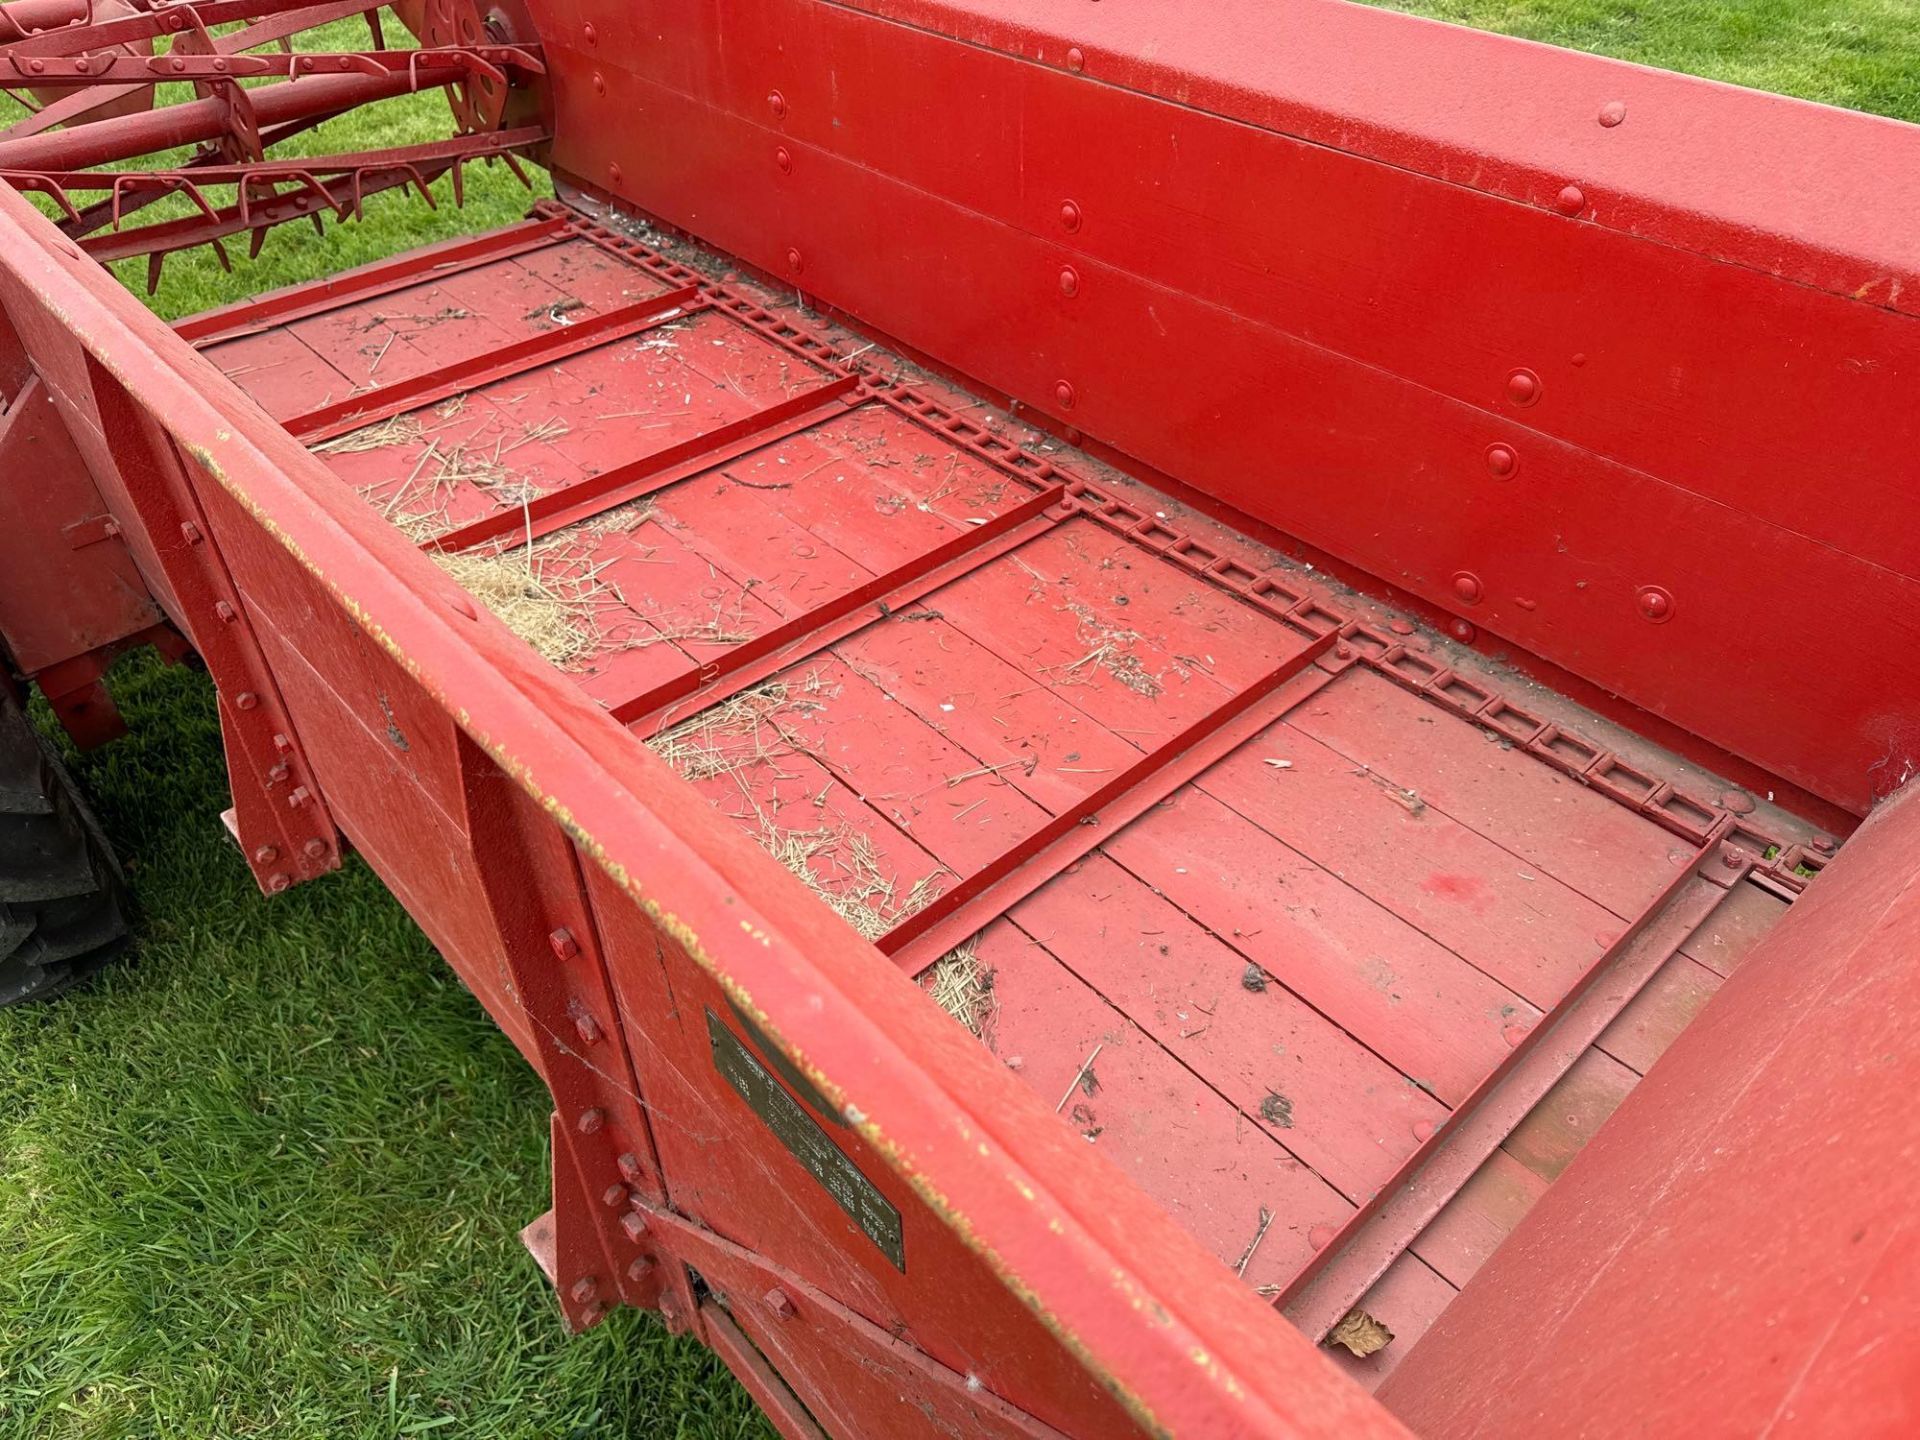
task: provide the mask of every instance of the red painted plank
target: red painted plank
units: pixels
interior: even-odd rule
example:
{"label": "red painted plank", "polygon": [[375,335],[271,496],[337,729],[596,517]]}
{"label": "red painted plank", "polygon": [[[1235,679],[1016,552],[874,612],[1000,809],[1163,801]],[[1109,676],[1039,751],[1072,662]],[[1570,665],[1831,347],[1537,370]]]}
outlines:
{"label": "red painted plank", "polygon": [[1545,1180],[1554,1181],[1638,1082],[1639,1076],[1618,1061],[1596,1049],[1589,1049],[1510,1135],[1502,1149]]}
{"label": "red painted plank", "polygon": [[1329,872],[1191,787],[1108,843],[1106,851],[1387,1061],[1450,1105],[1462,1099],[1507,1052],[1506,1030],[1531,1026],[1540,1012]]}
{"label": "red painted plank", "polygon": [[1672,876],[1667,856],[1674,838],[1653,822],[1517,750],[1490,732],[1458,721],[1437,706],[1364,669],[1343,680],[1338,697],[1326,696],[1290,715],[1290,724],[1357,764],[1365,766],[1565,884],[1604,904],[1623,921],[1637,917]]}
{"label": "red painted plank", "polygon": [[1747,954],[1787,911],[1787,903],[1747,882],[1733,888],[1714,915],[1690,939],[1682,952],[1723,978],[1730,976]]}
{"label": "red painted plank", "polygon": [[1311,1254],[1310,1231],[1343,1220],[1352,1207],[1256,1124],[1249,1121],[1038,945],[1004,922],[989,928],[977,945],[980,958],[994,973],[994,1049],[1049,1106],[1060,1103],[1062,1121],[1120,1165],[1127,1175],[1224,1263],[1234,1266],[1255,1238],[1263,1205],[1273,1218],[1246,1268],[1245,1279],[1254,1286],[1280,1284]]}
{"label": "red painted plank", "polygon": [[1502,1150],[1495,1150],[1414,1242],[1412,1251],[1457,1289],[1464,1286],[1525,1216],[1550,1183]]}
{"label": "red painted plank", "polygon": [[925,607],[869,627],[835,647],[849,665],[926,722],[935,725],[976,756],[1032,759],[1003,773],[1010,782],[1057,814],[1139,758],[1139,748],[992,651],[977,637],[944,617],[917,621],[913,615],[930,611]]}
{"label": "red painted plank", "polygon": [[1715,973],[1683,953],[1673,956],[1638,995],[1625,1007],[1599,1039],[1597,1048],[1643,1076],[1705,1005],[1723,982]]}
{"label": "red painted plank", "polygon": [[1014,908],[1013,919],[1076,974],[1350,1199],[1363,1200],[1418,1146],[1419,1130],[1443,1122],[1447,1109],[1256,967],[1249,983],[1249,961],[1114,862],[1094,855]]}
{"label": "red painted plank", "polygon": [[[1203,789],[1542,1009],[1552,1005],[1591,965],[1621,928],[1615,916],[1396,785],[1394,777],[1358,771],[1351,762],[1284,723],[1272,728],[1198,781]],[[1345,703],[1338,684],[1321,693],[1328,708]],[[1448,716],[1443,724],[1464,725]]]}
{"label": "red painted plank", "polygon": [[207,353],[212,362],[274,419],[286,419],[313,405],[316,396],[347,393],[354,382],[291,335],[280,329],[245,336],[211,347]]}

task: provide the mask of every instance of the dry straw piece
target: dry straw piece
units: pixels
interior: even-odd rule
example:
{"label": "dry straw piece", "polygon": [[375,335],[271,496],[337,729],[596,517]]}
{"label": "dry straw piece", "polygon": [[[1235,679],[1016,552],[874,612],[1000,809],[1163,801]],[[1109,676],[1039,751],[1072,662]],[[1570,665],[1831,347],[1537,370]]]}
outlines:
{"label": "dry straw piece", "polygon": [[571,537],[561,535],[528,547],[498,552],[431,553],[435,562],[515,633],[551,662],[562,667],[598,649],[603,638],[599,615],[609,602],[620,603],[616,590],[599,576],[604,566],[594,565],[572,551]]}

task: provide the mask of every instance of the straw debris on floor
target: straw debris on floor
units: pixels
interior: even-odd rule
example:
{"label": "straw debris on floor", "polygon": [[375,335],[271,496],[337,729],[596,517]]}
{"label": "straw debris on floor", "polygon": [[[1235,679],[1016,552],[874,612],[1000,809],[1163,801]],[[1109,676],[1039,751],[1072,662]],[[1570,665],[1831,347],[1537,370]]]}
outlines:
{"label": "straw debris on floor", "polygon": [[902,894],[896,877],[886,873],[870,835],[826,813],[826,791],[813,799],[807,825],[784,824],[778,805],[765,806],[745,777],[747,771],[808,750],[785,719],[804,710],[821,708],[839,692],[814,671],[796,680],[764,684],[738,694],[653,737],[648,746],[684,778],[696,782],[732,775],[752,812],[744,816],[756,841],[864,938],[874,941],[939,896],[942,880],[938,874],[923,877]]}
{"label": "straw debris on floor", "polygon": [[940,1007],[959,1021],[974,1035],[990,1041],[998,1007],[993,971],[982,964],[974,942],[970,940],[945,955],[928,970],[923,986]]}
{"label": "straw debris on floor", "polygon": [[575,552],[570,536],[561,535],[528,547],[500,551],[430,552],[435,563],[551,663],[564,667],[601,647],[605,637],[601,616],[609,604],[620,606],[619,593],[599,576],[602,568]]}

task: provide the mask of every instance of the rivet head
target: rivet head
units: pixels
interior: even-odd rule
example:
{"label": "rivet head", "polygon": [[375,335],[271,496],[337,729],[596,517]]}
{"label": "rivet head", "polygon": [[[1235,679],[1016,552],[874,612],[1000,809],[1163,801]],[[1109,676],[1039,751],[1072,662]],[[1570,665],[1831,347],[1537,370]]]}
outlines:
{"label": "rivet head", "polygon": [[1423,1120],[1417,1122],[1411,1127],[1414,1139],[1419,1143],[1424,1143],[1434,1135],[1435,1127],[1431,1121]]}
{"label": "rivet head", "polygon": [[259,706],[259,696],[253,692],[243,692],[235,697],[235,704],[241,711],[251,711]]}
{"label": "rivet head", "polygon": [[606,85],[604,77],[601,73],[596,71],[591,78],[592,87],[596,95],[604,96],[606,92]]}
{"label": "rivet head", "polygon": [[1463,619],[1456,619],[1449,623],[1449,632],[1454,639],[1463,644],[1472,644],[1477,638],[1477,628],[1471,623]]}
{"label": "rivet head", "polygon": [[1636,609],[1643,618],[1652,623],[1664,623],[1671,618],[1675,607],[1673,598],[1669,591],[1659,586],[1641,587],[1636,596]]}
{"label": "rivet head", "polygon": [[254,859],[257,864],[264,866],[274,864],[279,859],[279,852],[276,847],[269,845],[263,845],[254,851]]}
{"label": "rivet head", "polygon": [[622,183],[623,173],[620,165],[616,162],[609,165],[608,171],[610,184],[617,187]]}
{"label": "rivet head", "polygon": [[1530,1031],[1527,1027],[1516,1025],[1509,1025],[1503,1029],[1502,1034],[1507,1045],[1511,1048],[1517,1048],[1526,1038]]}
{"label": "rivet head", "polygon": [[774,159],[777,169],[784,174],[790,174],[793,167],[792,155],[785,146],[777,147],[774,153]]}
{"label": "rivet head", "polygon": [[1627,108],[1625,102],[1616,100],[1605,103],[1598,112],[1598,122],[1603,128],[1616,128],[1626,118]]}
{"label": "rivet head", "polygon": [[1517,471],[1519,460],[1516,452],[1508,445],[1497,443],[1488,447],[1486,454],[1486,462],[1489,473],[1497,479],[1505,480],[1511,478]]}
{"label": "rivet head", "polygon": [[583,35],[586,42],[589,46],[597,44],[597,32],[594,24],[588,23],[583,27]]}
{"label": "rivet head", "polygon": [[1059,213],[1060,222],[1063,228],[1069,232],[1077,232],[1081,227],[1083,218],[1081,210],[1077,203],[1070,200],[1062,203]]}
{"label": "rivet head", "polygon": [[603,1128],[605,1121],[604,1111],[596,1107],[588,1109],[581,1113],[576,1122],[576,1127],[579,1133],[589,1135],[597,1133]]}
{"label": "rivet head", "polygon": [[1066,53],[1066,63],[1069,70],[1075,73],[1083,72],[1085,60],[1084,54],[1079,47],[1070,47]]}
{"label": "rivet head", "polygon": [[790,1298],[782,1289],[775,1287],[765,1293],[762,1300],[770,1313],[782,1320],[791,1318],[798,1312]]}
{"label": "rivet head", "polygon": [[318,838],[311,838],[303,845],[303,851],[308,859],[317,861],[327,856],[328,848],[326,842]]}
{"label": "rivet head", "polygon": [[796,248],[789,248],[786,255],[787,264],[790,271],[796,274],[801,273],[804,268],[804,259],[800,251]]}
{"label": "rivet head", "polygon": [[271,875],[267,883],[267,887],[271,893],[282,893],[291,887],[291,879],[286,873],[276,873]]}
{"label": "rivet head", "polygon": [[1541,396],[1542,386],[1538,376],[1529,369],[1517,369],[1508,376],[1505,388],[1507,398],[1515,405],[1525,407],[1535,404]]}
{"label": "rivet head", "polygon": [[769,93],[767,100],[771,113],[777,118],[784,118],[787,113],[787,103],[782,93],[778,89]]}
{"label": "rivet head", "polygon": [[1571,216],[1579,214],[1585,207],[1586,199],[1583,192],[1578,186],[1568,185],[1559,192],[1555,199],[1555,208],[1563,214]]}
{"label": "rivet head", "polygon": [[549,933],[548,940],[550,949],[558,960],[569,960],[580,954],[580,946],[570,930],[561,926]]}
{"label": "rivet head", "polygon": [[1058,406],[1062,409],[1071,409],[1075,403],[1077,397],[1075,389],[1071,383],[1063,380],[1057,383],[1054,394]]}
{"label": "rivet head", "polygon": [[1477,603],[1483,596],[1483,587],[1478,577],[1471,572],[1461,571],[1454,574],[1451,580],[1453,591],[1460,600],[1469,604]]}
{"label": "rivet head", "polygon": [[1059,278],[1059,287],[1062,295],[1070,298],[1078,294],[1079,286],[1079,276],[1071,266],[1062,268]]}
{"label": "rivet head", "polygon": [[1325,1224],[1312,1226],[1308,1233],[1308,1243],[1315,1252],[1325,1249],[1335,1237],[1336,1233],[1335,1227]]}

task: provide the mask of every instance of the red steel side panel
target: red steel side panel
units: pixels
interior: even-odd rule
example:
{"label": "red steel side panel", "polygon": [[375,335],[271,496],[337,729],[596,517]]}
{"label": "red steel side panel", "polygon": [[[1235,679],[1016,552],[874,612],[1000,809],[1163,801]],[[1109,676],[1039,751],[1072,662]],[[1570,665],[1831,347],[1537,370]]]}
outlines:
{"label": "red steel side panel", "polygon": [[[1403,1433],[1389,1417],[1075,1135],[869,945],[863,943],[587,697],[483,611],[363,501],[11,193],[0,194],[0,294],[24,337],[49,336],[68,414],[135,412],[170,439],[237,583],[244,619],[270,659],[286,711],[318,736],[306,757],[329,806],[504,1022],[514,1025],[513,974],[542,958],[518,943],[501,965],[498,893],[460,824],[464,761],[482,753],[571,838],[590,870],[597,934],[547,935],[555,964],[606,963],[616,985],[654,986],[671,971],[682,1008],[716,1003],[745,1020],[844,1123],[842,1153],[895,1203],[923,1262],[892,1278],[904,1318],[940,1342],[948,1369],[963,1376],[962,1325],[1001,1322],[985,1342],[1002,1398],[1030,1412],[1046,1406],[1104,1436],[1127,1426],[1212,1435],[1339,1434],[1346,1440]],[[794,1241],[775,1224],[792,1203],[765,1186],[704,1197],[716,1220]],[[605,1139],[617,1120],[595,1107],[572,1112],[555,1085],[562,1123],[578,1136]],[[566,1287],[578,1323],[591,1323],[609,1277],[579,1277]],[[549,1063],[608,1064],[581,1034],[548,1051]],[[817,1234],[820,1273],[832,1243],[850,1254],[872,1242],[841,1220],[839,1234]],[[635,1106],[662,1137],[679,1116],[671,1094]],[[768,1135],[726,1159],[793,1163]],[[632,1255],[629,1227],[603,1208],[608,1254]],[[630,1301],[652,1285],[634,1257],[615,1284]],[[543,892],[529,913],[563,909],[579,897]],[[626,1167],[590,1182],[632,1197]],[[699,1082],[723,1104],[731,1093],[708,1066]],[[660,1295],[669,1323],[687,1323],[685,1308]],[[975,1316],[955,1313],[956,1296],[977,1297]],[[622,1156],[648,1182],[647,1157]]]}
{"label": "red steel side panel", "polygon": [[1920,1000],[1920,800],[1908,791],[1878,810],[1641,1083],[1381,1390],[1382,1399],[1423,1436],[1625,1434],[1672,1435],[1907,1436],[1920,1424],[1920,1219],[1920,1153],[1911,1112],[1920,1069],[1912,1025]]}
{"label": "red steel side panel", "polygon": [[[624,7],[546,0],[536,6],[555,80],[558,168],[743,257],[946,365],[1179,480],[1861,814],[1920,751],[1920,519],[1907,478],[1920,427],[1920,322],[1910,313],[1920,261],[1910,215],[1920,130],[1338,5],[1229,3],[1196,22],[1181,8],[1080,7],[1073,32],[1036,30],[1005,0],[827,5],[801,0]],[[1344,118],[1398,82],[1365,75],[1378,56],[1396,78],[1428,66],[1393,138]],[[1758,643],[1754,621],[1788,604],[1807,617],[1808,643]],[[1697,158],[1706,133],[1720,174],[1690,211],[1677,155]],[[1624,123],[1602,125],[1601,108],[1631,90]],[[1516,141],[1517,112],[1545,136]],[[1448,82],[1459,114],[1435,118]]]}

